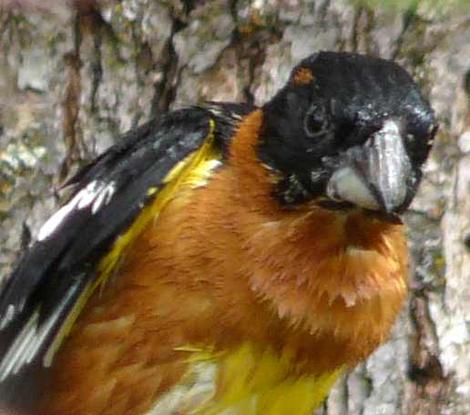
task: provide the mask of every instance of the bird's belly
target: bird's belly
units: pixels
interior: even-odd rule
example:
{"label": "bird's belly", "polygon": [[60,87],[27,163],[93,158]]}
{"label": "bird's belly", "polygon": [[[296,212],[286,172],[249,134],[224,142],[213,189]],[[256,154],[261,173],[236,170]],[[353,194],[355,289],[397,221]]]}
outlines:
{"label": "bird's belly", "polygon": [[180,352],[187,353],[189,362],[186,372],[177,384],[159,398],[149,414],[156,415],[187,414],[277,415],[292,413],[300,415],[309,415],[323,400],[342,370],[340,369],[320,375],[294,373],[291,368],[295,364],[287,354],[281,355],[270,350],[257,347],[247,342],[232,350],[223,352],[215,352],[209,349],[193,347],[180,348]]}

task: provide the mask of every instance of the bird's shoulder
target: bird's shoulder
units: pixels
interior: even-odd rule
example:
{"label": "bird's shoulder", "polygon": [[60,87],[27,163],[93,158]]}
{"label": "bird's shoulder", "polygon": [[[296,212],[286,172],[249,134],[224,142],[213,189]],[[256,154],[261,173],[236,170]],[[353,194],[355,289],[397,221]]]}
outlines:
{"label": "bird's shoulder", "polygon": [[223,163],[232,136],[239,122],[252,108],[248,105],[224,103],[209,103],[205,105],[173,111],[125,134],[116,144],[82,169],[66,183],[71,189],[68,199],[42,226],[33,245],[19,259],[12,273],[7,279],[0,292],[0,357],[0,384],[10,377],[18,375],[25,367],[42,361],[39,365],[49,365],[54,353],[93,291],[105,282],[124,251],[152,217],[157,216],[167,201],[185,185],[192,187],[202,185],[212,171]]}

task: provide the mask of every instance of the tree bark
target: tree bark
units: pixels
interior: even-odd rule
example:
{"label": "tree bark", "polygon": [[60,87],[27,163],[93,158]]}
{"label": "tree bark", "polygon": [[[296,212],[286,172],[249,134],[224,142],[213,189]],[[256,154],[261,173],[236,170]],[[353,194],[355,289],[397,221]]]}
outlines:
{"label": "tree bark", "polygon": [[247,101],[262,104],[285,82],[293,64],[317,50],[351,50],[396,60],[410,71],[428,95],[439,120],[440,128],[418,197],[406,217],[413,261],[410,296],[389,342],[337,384],[320,413],[329,415],[470,414],[470,12],[464,1],[404,1],[388,6],[384,2],[335,0],[253,0],[183,1],[143,0],[58,2],[53,0],[0,0],[0,280],[8,274],[20,246],[25,246],[60,200],[57,190],[65,177],[113,143],[121,133],[171,109],[208,100]]}

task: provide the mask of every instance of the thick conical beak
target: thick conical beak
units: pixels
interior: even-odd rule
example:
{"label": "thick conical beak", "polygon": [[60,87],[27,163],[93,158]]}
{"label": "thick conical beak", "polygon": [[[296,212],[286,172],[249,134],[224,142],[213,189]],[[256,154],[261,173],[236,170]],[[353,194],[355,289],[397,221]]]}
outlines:
{"label": "thick conical beak", "polygon": [[389,120],[384,123],[383,128],[373,134],[364,145],[354,147],[348,150],[337,169],[333,174],[328,182],[327,191],[328,196],[334,200],[349,202],[366,209],[382,211],[386,213],[395,213],[400,210],[407,199],[408,185],[412,169],[411,163],[405,148],[398,123],[393,120]]}

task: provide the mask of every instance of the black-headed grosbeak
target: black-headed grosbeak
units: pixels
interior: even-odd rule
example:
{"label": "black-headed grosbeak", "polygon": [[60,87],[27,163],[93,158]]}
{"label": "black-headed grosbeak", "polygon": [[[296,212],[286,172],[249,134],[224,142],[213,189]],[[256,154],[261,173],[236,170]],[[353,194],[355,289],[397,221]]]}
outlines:
{"label": "black-headed grosbeak", "polygon": [[363,360],[386,339],[407,292],[407,248],[400,216],[415,194],[436,129],[432,110],[407,72],[391,61],[349,53],[319,52],[295,66],[287,83],[264,107],[218,103],[175,111],[130,133],[71,180],[75,189],[69,200],[43,225],[32,248],[24,255],[0,294],[0,389],[3,407],[38,414],[141,414],[153,409],[155,414],[309,414],[320,403],[339,374]]}

